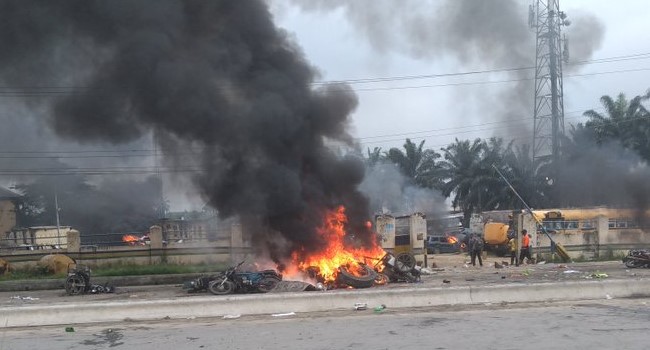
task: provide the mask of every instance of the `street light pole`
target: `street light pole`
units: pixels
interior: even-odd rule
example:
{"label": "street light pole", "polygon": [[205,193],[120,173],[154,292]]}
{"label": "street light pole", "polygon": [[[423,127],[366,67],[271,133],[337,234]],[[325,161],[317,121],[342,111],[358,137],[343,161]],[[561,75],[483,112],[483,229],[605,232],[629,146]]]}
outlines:
{"label": "street light pole", "polygon": [[60,237],[60,220],[59,215],[58,196],[56,190],[55,191],[55,209],[56,215],[57,235],[57,242],[60,248],[61,242]]}

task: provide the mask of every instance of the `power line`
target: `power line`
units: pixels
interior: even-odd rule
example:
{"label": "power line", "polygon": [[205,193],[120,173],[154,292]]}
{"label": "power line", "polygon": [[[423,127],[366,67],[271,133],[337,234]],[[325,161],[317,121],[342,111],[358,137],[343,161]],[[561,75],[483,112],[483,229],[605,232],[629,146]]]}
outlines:
{"label": "power line", "polygon": [[[116,158],[150,157],[155,156],[155,149],[133,149],[129,150],[103,150],[47,151],[43,150],[35,151],[0,151],[0,159],[73,159]],[[394,139],[385,140],[378,140],[374,142],[360,142],[366,144],[384,143],[403,140],[403,137],[413,136],[417,138],[419,134],[433,133],[444,131],[459,130],[454,134],[496,130],[503,129],[503,127],[488,128],[484,128],[472,130],[462,130],[464,129],[480,127],[490,125],[495,125],[507,123],[532,121],[532,117],[516,118],[499,121],[459,126],[390,134],[378,135],[354,138],[358,141],[389,137]],[[186,152],[172,152],[168,149],[165,156],[189,156],[197,154],[203,151],[203,148],[196,147]],[[599,111],[603,110],[602,106],[597,108],[588,108],[566,112],[569,114],[583,113],[588,109]],[[431,134],[419,136],[422,137],[450,136],[449,134]],[[129,153],[127,154],[105,154],[107,153]],[[585,118],[582,116],[571,118],[566,119]],[[398,135],[401,138],[395,139]],[[518,124],[519,128],[523,124]]]}
{"label": "power line", "polygon": [[[428,74],[365,78],[324,81],[312,82],[314,86],[344,83],[349,84],[356,84],[425,79],[430,79],[446,77],[455,77],[494,73],[503,73],[519,71],[533,70],[535,66],[519,67],[501,68],[460,72]],[[92,88],[79,86],[0,86],[0,97],[24,97],[51,96],[71,94],[80,94],[94,92],[101,93],[102,88]],[[647,59],[650,59],[650,52],[587,60],[579,61],[568,64],[570,66],[575,66]],[[531,80],[529,79],[509,79],[509,80],[475,82],[449,84],[428,85],[423,87],[452,86],[461,85],[484,84],[498,83]],[[606,72],[604,73],[595,73],[589,75],[616,73],[614,72]],[[373,91],[366,89],[354,89],[354,91]],[[419,88],[417,87],[400,87],[403,88]],[[585,76],[580,74],[570,76]],[[400,89],[397,87],[390,89]],[[376,89],[383,90],[381,87]]]}
{"label": "power line", "polygon": [[[495,73],[519,71],[531,70],[535,69],[535,66],[526,66],[524,67],[516,67],[491,69],[449,73],[427,74],[383,77],[351,79],[349,79],[314,82],[314,85],[323,85],[341,83],[353,84],[408,80],[438,78],[443,77],[462,76],[480,74]],[[568,64],[570,66],[578,66],[582,65],[608,63],[631,60],[650,59],[650,53],[638,53],[640,54],[635,54],[619,56],[615,56],[597,59],[579,61]]]}

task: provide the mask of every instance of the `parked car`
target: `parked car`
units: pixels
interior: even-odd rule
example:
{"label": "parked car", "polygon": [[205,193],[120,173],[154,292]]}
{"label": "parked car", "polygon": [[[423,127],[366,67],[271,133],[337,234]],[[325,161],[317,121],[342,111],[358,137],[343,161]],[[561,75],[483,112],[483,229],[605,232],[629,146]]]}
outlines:
{"label": "parked car", "polygon": [[462,241],[458,239],[448,239],[451,237],[445,236],[428,236],[427,241],[427,254],[453,253],[460,252],[461,248]]}

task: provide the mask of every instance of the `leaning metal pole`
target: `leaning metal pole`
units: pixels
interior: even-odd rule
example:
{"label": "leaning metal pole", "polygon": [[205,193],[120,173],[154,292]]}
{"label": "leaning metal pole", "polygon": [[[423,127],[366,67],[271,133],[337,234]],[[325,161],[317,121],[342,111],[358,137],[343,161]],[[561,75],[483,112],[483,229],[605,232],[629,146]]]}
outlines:
{"label": "leaning metal pole", "polygon": [[571,261],[570,257],[564,248],[561,244],[554,241],[542,223],[537,218],[534,214],[532,210],[523,199],[516,190],[510,183],[507,179],[493,163],[492,166],[498,174],[522,203],[528,213],[542,230],[543,233],[547,236],[551,243],[551,251],[557,251],[558,255],[565,262]]}

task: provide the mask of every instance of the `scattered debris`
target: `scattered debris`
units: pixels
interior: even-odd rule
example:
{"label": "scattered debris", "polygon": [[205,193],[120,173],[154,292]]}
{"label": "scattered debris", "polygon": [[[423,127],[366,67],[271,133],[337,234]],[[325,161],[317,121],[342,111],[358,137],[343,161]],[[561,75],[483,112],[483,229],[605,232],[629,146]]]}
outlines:
{"label": "scattered debris", "polygon": [[566,270],[562,273],[566,274],[579,273],[579,271],[575,270]]}
{"label": "scattered debris", "polygon": [[563,264],[560,264],[556,267],[559,268],[567,268],[567,265]]}
{"label": "scattered debris", "polygon": [[502,278],[500,279],[506,279],[506,276],[504,275],[500,277]]}
{"label": "scattered debris", "polygon": [[596,278],[607,278],[608,276],[607,274],[599,271],[597,271],[593,273],[592,272],[591,277]]}
{"label": "scattered debris", "polygon": [[295,315],[295,312],[288,312],[290,313],[285,313],[273,314],[270,316],[275,317],[282,317],[291,316]]}
{"label": "scattered debris", "polygon": [[355,303],[354,308],[356,310],[366,310],[367,308],[367,303]]}
{"label": "scattered debris", "polygon": [[445,279],[444,278],[443,283],[448,284],[452,281]]}
{"label": "scattered debris", "polygon": [[225,315],[224,314],[223,319],[237,319],[241,317],[241,314],[230,314],[229,315]]}
{"label": "scattered debris", "polygon": [[37,298],[28,296],[12,296],[11,299],[15,299],[22,300],[33,301],[38,300],[41,298]]}
{"label": "scattered debris", "polygon": [[504,267],[503,265],[498,263],[499,262],[495,262],[494,265],[494,267],[498,269],[502,269]]}
{"label": "scattered debris", "polygon": [[501,265],[505,266],[509,266],[509,262],[505,261],[501,261]]}
{"label": "scattered debris", "polygon": [[75,331],[74,327],[66,327],[65,330],[65,332],[75,332]]}
{"label": "scattered debris", "polygon": [[465,281],[475,281],[475,279],[473,278],[466,278]]}
{"label": "scattered debris", "polygon": [[[433,269],[431,268],[422,268],[420,271],[421,274],[426,275],[431,275],[435,273]],[[440,271],[440,269],[436,269],[436,271]]]}
{"label": "scattered debris", "polygon": [[383,312],[384,309],[386,309],[386,305],[382,304],[374,308],[374,312],[378,313]]}
{"label": "scattered debris", "polygon": [[542,265],[546,264],[546,261],[541,261],[536,263],[538,264],[536,265]]}
{"label": "scattered debris", "polygon": [[606,299],[609,300],[613,299],[613,297],[612,297],[608,294],[606,294]]}
{"label": "scattered debris", "polygon": [[529,276],[531,272],[529,269],[526,269],[521,273],[525,276]]}
{"label": "scattered debris", "polygon": [[306,282],[296,281],[279,281],[276,285],[269,293],[293,292],[312,291],[322,290],[326,290],[328,288],[322,283],[318,282],[316,286]]}

